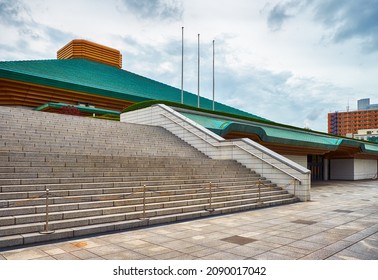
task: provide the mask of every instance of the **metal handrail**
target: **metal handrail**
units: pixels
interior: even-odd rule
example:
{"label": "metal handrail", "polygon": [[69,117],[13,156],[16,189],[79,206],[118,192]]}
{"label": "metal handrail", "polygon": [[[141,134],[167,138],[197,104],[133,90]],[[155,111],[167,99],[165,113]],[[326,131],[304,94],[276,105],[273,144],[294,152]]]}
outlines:
{"label": "metal handrail", "polygon": [[[197,133],[190,130],[186,127],[178,122],[167,115],[165,114],[160,114],[163,116],[167,118],[196,136],[214,147],[225,147],[229,146],[231,147],[235,147],[235,146],[242,150],[259,159],[265,163],[268,164],[274,168],[275,168],[289,176],[295,180],[297,180],[301,185],[302,181],[300,179],[284,170],[276,166],[272,163],[264,159],[250,151],[246,149],[235,143],[229,144],[230,143],[223,144],[219,143],[215,144],[209,141]],[[189,123],[188,123],[188,124],[192,125]]]}
{"label": "metal handrail", "polygon": [[[36,199],[44,197],[46,198],[46,202],[45,207],[46,207],[45,216],[45,221],[44,230],[40,231],[41,234],[51,234],[56,231],[49,229],[49,196],[57,197],[61,197],[65,199],[69,199],[69,196],[64,197],[55,195],[51,193],[49,189],[46,189],[45,194],[43,195],[21,201],[21,202],[25,202]],[[143,186],[143,190],[135,192],[135,191],[123,195],[124,198],[128,196],[132,196],[136,194],[143,193],[142,200],[142,216],[139,220],[150,220],[147,216],[146,209],[146,195],[147,191],[149,192],[156,193],[160,196],[157,191],[150,189],[149,190],[145,184]],[[209,200],[208,207],[204,209],[211,213],[215,211],[215,208],[213,208],[213,185],[214,185],[211,181],[208,183],[209,193]],[[262,205],[261,194],[261,185],[266,186],[259,178],[257,185],[258,191],[258,203]],[[206,186],[198,190],[195,190],[195,193],[197,193],[208,188]],[[226,189],[221,187],[215,186],[215,188],[220,189]],[[294,189],[295,187],[295,179],[294,181]],[[295,188],[294,191],[295,193]]]}

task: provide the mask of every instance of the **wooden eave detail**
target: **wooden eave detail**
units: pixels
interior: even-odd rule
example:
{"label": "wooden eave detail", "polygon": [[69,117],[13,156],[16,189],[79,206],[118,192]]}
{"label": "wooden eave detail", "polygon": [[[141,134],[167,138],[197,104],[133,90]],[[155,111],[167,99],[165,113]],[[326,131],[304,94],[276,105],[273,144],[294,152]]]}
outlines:
{"label": "wooden eave detail", "polygon": [[50,102],[59,102],[76,105],[80,102],[83,103],[88,103],[100,108],[120,111],[129,106],[135,103],[135,102],[87,93],[55,88],[46,86],[23,82],[0,78],[0,105],[21,106],[37,107]]}

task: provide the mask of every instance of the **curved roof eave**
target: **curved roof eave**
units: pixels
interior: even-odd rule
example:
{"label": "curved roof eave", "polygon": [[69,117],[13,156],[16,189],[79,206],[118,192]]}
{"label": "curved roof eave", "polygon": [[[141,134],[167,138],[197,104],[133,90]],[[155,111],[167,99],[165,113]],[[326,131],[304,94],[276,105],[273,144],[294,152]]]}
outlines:
{"label": "curved roof eave", "polygon": [[356,141],[352,139],[337,139],[336,144],[326,144],[310,142],[303,141],[299,140],[295,140],[279,137],[269,136],[264,129],[264,128],[256,126],[234,123],[229,122],[221,129],[210,129],[219,135],[224,137],[233,132],[257,135],[263,142],[269,143],[289,145],[297,145],[299,146],[326,149],[330,151],[335,151],[344,146],[350,147],[358,149],[363,153],[370,154],[374,154],[378,155],[378,145],[373,145]]}
{"label": "curved roof eave", "polygon": [[370,154],[374,154],[378,155],[378,145],[364,144],[363,147],[361,147],[362,152]]}
{"label": "curved roof eave", "polygon": [[273,136],[269,135],[263,127],[255,126],[249,124],[235,123],[228,123],[221,131],[219,135],[223,137],[230,133],[235,132],[249,134],[254,134],[258,136],[263,142],[279,144],[292,145],[296,145],[306,147],[312,147],[330,150],[336,150],[339,145],[328,144],[305,141],[294,139],[290,139],[282,137]]}

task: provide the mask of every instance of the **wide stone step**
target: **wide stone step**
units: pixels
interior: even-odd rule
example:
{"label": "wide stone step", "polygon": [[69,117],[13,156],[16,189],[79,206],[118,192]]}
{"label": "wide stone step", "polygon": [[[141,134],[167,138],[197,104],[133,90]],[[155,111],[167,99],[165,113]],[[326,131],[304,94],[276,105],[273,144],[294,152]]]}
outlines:
{"label": "wide stone step", "polygon": [[[116,202],[114,202],[114,206],[105,205],[103,208],[99,202],[96,207],[92,208],[80,209],[80,204],[78,209],[72,210],[54,211],[55,207],[50,207],[49,217],[49,221],[63,220],[68,219],[125,213],[135,213],[144,209],[147,211],[154,210],[159,211],[163,209],[184,207],[185,209],[193,209],[188,207],[197,207],[202,208],[210,203],[209,196],[208,194],[199,194],[190,196],[186,195],[166,197],[162,197],[157,201],[148,197],[145,199],[146,204],[143,208],[143,198],[125,200],[121,201],[126,204],[118,207]],[[237,205],[248,202],[251,200],[258,200],[265,201],[267,197],[271,198],[273,195],[277,198],[292,197],[285,192],[276,190],[277,191],[263,191],[259,199],[258,192],[246,192],[226,195],[225,193],[214,193],[214,197],[211,199],[213,207],[220,207]],[[40,213],[9,216],[0,218],[0,225],[13,225],[40,222],[46,221],[45,209],[39,208]]]}
{"label": "wide stone step", "polygon": [[[268,207],[297,202],[297,199],[293,198],[285,198],[283,199],[263,201],[259,201],[247,204],[229,207],[213,208],[211,212],[204,209],[191,212],[183,212],[171,214],[166,213],[165,215],[159,216],[152,216],[147,219],[142,219],[122,220],[125,216],[123,214],[115,218],[116,221],[119,218],[119,221],[105,222],[98,224],[90,224],[90,222],[81,220],[69,222],[70,226],[68,228],[56,229],[54,233],[50,234],[42,234],[38,232],[44,230],[44,223],[39,223],[33,226],[32,227],[34,231],[29,233],[22,233],[24,228],[28,225],[13,226],[16,230],[11,234],[0,237],[0,247],[7,247],[37,243],[39,242],[55,240],[65,238],[70,238],[93,234],[118,231],[158,224],[182,221],[190,219],[206,217],[221,214],[227,214],[235,212],[251,210],[263,207]],[[52,227],[60,227],[53,223]],[[143,218],[143,211],[139,215]],[[91,222],[95,222],[94,218]]]}
{"label": "wide stone step", "polygon": [[1,173],[31,173],[45,170],[62,171],[70,171],[74,169],[81,171],[96,171],[100,172],[117,171],[137,171],[148,168],[154,170],[154,169],[161,170],[165,168],[181,169],[185,168],[186,169],[190,168],[195,169],[205,168],[208,169],[220,169],[234,171],[243,169],[243,167],[232,162],[221,162],[217,161],[209,162],[191,162],[171,161],[162,159],[160,162],[148,161],[143,162],[139,161],[134,161],[117,162],[114,160],[99,162],[93,162],[88,159],[82,162],[76,160],[72,162],[54,161],[40,161],[31,159],[26,161],[8,161],[0,156],[0,165]]}
{"label": "wide stone step", "polygon": [[107,155],[112,156],[110,155],[121,156],[153,156],[157,154],[169,156],[186,157],[200,157],[192,152],[187,153],[183,152],[176,152],[181,149],[179,148],[171,151],[167,151],[161,148],[153,150],[146,151],[145,146],[140,149],[135,149],[129,150],[125,149],[113,150],[104,150],[103,148],[95,149],[74,149],[76,148],[68,149],[55,149],[51,148],[37,149],[26,148],[25,146],[15,146],[8,149],[0,148],[0,150],[7,151],[12,151],[27,152],[31,151],[38,152],[38,151],[43,152],[49,152],[59,154],[69,154],[76,153],[94,155]]}
{"label": "wide stone step", "polygon": [[[90,189],[61,190],[49,192],[51,204],[64,203],[82,201],[99,201],[119,199],[130,195],[141,197],[144,191],[144,186],[134,187],[100,189],[102,188]],[[182,185],[164,185],[156,187],[146,187],[146,196],[150,197],[172,195],[190,194],[205,193],[210,193],[209,184],[184,184]],[[8,207],[13,207],[31,205],[40,205],[44,203],[45,192],[41,191],[33,192],[1,193],[1,197],[5,202],[2,203]],[[213,195],[215,196],[219,193],[227,192],[229,195],[233,192],[248,190],[253,189],[257,189],[258,181],[236,181],[234,182],[225,182],[219,183],[212,188]],[[267,189],[276,189],[273,184],[265,183],[265,185],[260,188],[262,190]]]}
{"label": "wide stone step", "polygon": [[[60,211],[64,209],[70,210],[102,207],[121,206],[142,203],[141,201],[144,196],[143,188],[131,190],[127,193],[90,194],[86,192],[84,195],[58,196],[52,193],[49,199],[49,204],[51,209],[58,209],[55,211]],[[208,198],[211,190],[199,187],[196,189],[183,189],[159,191],[146,191],[145,195],[147,203],[160,203],[168,201],[182,200],[198,198]],[[0,208],[0,216],[36,213],[43,212],[46,201],[45,196],[41,197],[37,196],[33,198],[15,199],[10,199],[3,202],[3,208]],[[225,188],[212,190],[212,196],[215,200],[217,197],[250,194],[254,194],[258,192],[258,188],[254,185],[236,185]],[[279,187],[260,187],[261,194],[268,192],[283,192]],[[62,208],[61,205],[67,205],[67,208]],[[78,205],[72,206],[68,204]]]}
{"label": "wide stone step", "polygon": [[159,172],[167,172],[167,168],[169,167],[169,171],[173,173],[182,171],[182,168],[186,168],[186,172],[190,172],[195,173],[200,172],[204,172],[204,170],[218,172],[233,172],[237,174],[242,173],[248,173],[248,170],[242,170],[226,166],[207,166],[206,168],[198,166],[173,165],[171,166],[149,166],[147,171],[145,167],[133,166],[121,167],[83,167],[75,166],[77,167],[65,166],[44,166],[12,167],[0,167],[0,176],[5,178],[7,174],[12,174],[12,176],[24,176],[24,174],[45,174],[49,173],[58,175],[61,173],[70,173],[74,176],[77,174],[96,174],[91,176],[121,176],[126,173],[128,176],[132,172],[150,173]]}
{"label": "wide stone step", "polygon": [[[182,168],[172,169],[168,168],[164,170],[159,169],[130,171],[107,171],[103,172],[95,171],[79,171],[75,172],[65,171],[40,172],[36,173],[31,172],[25,173],[0,173],[0,185],[2,179],[16,179],[39,178],[72,178],[95,177],[113,177],[136,176],[173,176],[182,174]],[[247,174],[250,173],[246,170],[235,171],[224,169],[220,169],[212,170],[214,169],[196,168],[188,169],[184,170],[186,174],[210,175],[215,173],[221,175],[237,176],[240,174]]]}
{"label": "wide stone step", "polygon": [[[113,201],[114,205],[124,205],[128,203],[127,201],[133,201],[131,198],[140,200],[143,196],[144,187],[135,187],[127,189],[119,190],[119,192],[107,191],[109,192],[104,192],[104,190],[99,189],[95,192],[80,189],[76,192],[67,193],[67,191],[59,192],[50,192],[50,204],[82,203],[81,206],[85,202],[104,202]],[[179,187],[175,186],[167,186],[151,188],[146,188],[146,196],[148,201],[162,201],[166,198],[162,196],[172,196],[168,200],[181,199],[181,195],[189,195],[193,198],[195,196],[200,196],[204,197],[208,196],[210,191],[207,185],[199,184],[189,187],[185,185]],[[26,195],[22,198],[12,199],[2,201],[2,208],[0,208],[0,217],[6,215],[13,213],[18,213],[18,210],[12,210],[13,207],[17,209],[21,208],[29,213],[30,210],[24,208],[27,206],[34,207],[45,204],[45,192],[39,192],[39,194],[30,195],[31,197],[27,198]],[[225,185],[228,187],[213,188],[212,191],[214,197],[225,193],[229,195],[242,192],[252,192],[258,189],[254,183],[233,182]],[[259,187],[261,191],[268,190],[275,190],[279,189],[272,184]],[[51,205],[51,207],[58,207],[55,205]],[[30,213],[36,213],[34,211]]]}
{"label": "wide stone step", "polygon": [[[109,143],[99,141],[97,142],[80,142],[75,144],[67,143],[53,143],[47,142],[43,143],[36,141],[31,141],[19,142],[19,140],[15,141],[6,141],[0,139],[0,149],[3,151],[19,151],[21,146],[21,151],[28,152],[33,152],[39,151],[52,152],[55,150],[63,150],[78,151],[97,151],[102,148],[105,152],[114,150],[119,151],[128,151],[144,149],[146,145],[150,145],[152,144],[157,146],[150,150],[155,152],[157,148],[165,152],[172,152],[178,154],[186,152],[189,154],[195,152],[182,144],[165,142],[164,145],[172,145],[170,146],[163,146],[162,144],[158,145],[158,142],[154,142],[150,141],[145,143],[141,142],[135,144],[129,145],[125,145],[125,143],[114,144],[114,143],[110,146],[106,147]],[[172,147],[180,147],[181,149],[179,152]],[[164,141],[164,139],[160,139],[160,141]],[[143,151],[147,153],[150,151]]]}
{"label": "wide stone step", "polygon": [[[72,143],[69,142],[65,139],[61,139],[61,143],[57,142],[40,141],[36,139],[34,140],[26,140],[24,141],[12,139],[0,139],[0,150],[5,151],[18,151],[20,150],[25,152],[42,151],[51,152],[55,150],[68,150],[72,149],[74,151],[96,151],[99,149],[104,149],[104,151],[111,151],[115,150],[126,151],[143,149],[147,145],[153,144],[158,148],[166,152],[184,152],[198,154],[200,153],[198,151],[194,151],[189,147],[181,143],[173,141],[170,142],[163,139],[153,139],[156,141],[139,141],[135,139],[135,143],[126,145],[123,141],[116,143],[110,143],[92,138],[92,141],[83,141]],[[176,147],[180,147],[181,151],[175,151]],[[55,136],[53,135],[47,137],[55,138]],[[164,146],[160,143],[164,140]],[[119,136],[120,138],[124,138],[124,136]],[[153,151],[157,150],[154,147]]]}
{"label": "wide stone step", "polygon": [[9,162],[2,158],[3,166],[0,166],[0,175],[4,176],[7,174],[20,174],[22,177],[24,173],[31,174],[60,173],[77,173],[94,172],[102,176],[101,174],[112,172],[167,172],[167,170],[174,172],[182,172],[183,167],[186,172],[199,172],[210,171],[246,173],[252,172],[248,169],[229,161],[222,162],[218,161],[202,162],[186,162],[174,161],[150,162],[146,159],[146,162],[138,161],[132,161],[121,163],[117,163],[114,161],[109,162],[93,163],[88,164],[89,160],[87,159],[83,163],[76,160],[73,162],[61,162],[57,161],[53,162],[45,161],[41,161],[37,158],[31,158],[27,161],[31,164],[26,164],[22,160],[23,165],[19,166],[20,161],[14,162]]}
{"label": "wide stone step", "polygon": [[[34,185],[69,184],[88,183],[127,182],[132,182],[139,181],[141,185],[145,184],[150,185],[159,184],[158,182],[163,180],[167,181],[178,180],[207,179],[210,181],[218,181],[224,178],[228,178],[231,176],[228,174],[186,174],[186,172],[177,175],[156,173],[157,174],[149,174],[147,171],[147,175],[143,176],[137,176],[133,175],[118,177],[76,177],[54,178],[34,178],[12,179],[0,179],[0,187],[2,191],[6,190],[5,187],[15,185]],[[233,173],[231,178],[239,178],[243,177],[256,178],[256,174],[251,174],[240,172],[242,173],[235,175]]]}
{"label": "wide stone step", "polygon": [[213,160],[206,157],[202,157],[198,158],[194,157],[179,157],[163,155],[156,155],[152,157],[110,156],[102,155],[70,154],[43,153],[37,152],[10,152],[0,151],[0,158],[5,162],[14,162],[23,161],[54,163],[64,162],[65,163],[82,163],[84,167],[88,163],[90,168],[93,163],[105,163],[109,164],[113,163],[130,164],[147,164],[151,165],[155,164],[168,165],[174,165],[175,163],[184,164],[212,165],[215,164],[221,165],[227,163],[231,163],[235,166],[241,165],[231,160]]}
{"label": "wide stone step", "polygon": [[[100,180],[97,182],[87,182],[81,183],[82,182],[46,184],[24,184],[22,185],[12,184],[0,186],[0,190],[4,193],[11,192],[23,192],[40,191],[44,192],[47,188],[52,191],[57,190],[74,190],[78,189],[109,188],[118,188],[146,186],[153,187],[164,185],[168,185],[207,184],[211,182],[216,183],[225,183],[242,181],[255,182],[259,179],[266,184],[268,181],[261,178],[255,174],[244,174],[237,177],[222,176],[210,177],[206,175],[190,175],[168,176],[151,176],[143,177],[139,176],[133,177],[122,177],[122,180],[112,180],[115,178],[110,178],[110,180]],[[11,183],[20,182],[16,180],[12,180]]]}
{"label": "wide stone step", "polygon": [[[223,208],[239,207],[245,205],[265,202],[269,203],[273,201],[276,202],[283,200],[293,200],[293,197],[287,194],[268,194],[260,198],[259,197],[234,199],[230,200],[214,201],[211,205],[205,200],[198,200],[198,203],[189,205],[186,201],[179,203],[168,202],[162,207],[153,207],[153,205],[147,205],[144,212],[142,205],[123,207],[122,211],[112,211],[101,209],[82,210],[62,212],[54,212],[49,214],[49,221],[50,229],[61,229],[74,226],[79,226],[97,224],[127,220],[140,219],[145,217],[150,218],[152,217],[199,211],[201,210]],[[12,234],[18,234],[35,232],[37,228],[43,231],[44,222],[46,218],[44,214],[38,214],[34,215],[29,215],[9,217],[0,219],[4,224],[14,222],[10,225],[2,226],[0,236],[4,236]]]}
{"label": "wide stone step", "polygon": [[[158,141],[165,141],[166,146],[163,146],[168,150],[173,150],[170,145],[183,147],[181,148],[189,150],[191,149],[183,143],[176,139],[167,140],[163,137],[157,137],[152,140],[142,140],[136,137],[135,139],[128,138],[129,145],[125,146],[125,142],[122,139],[126,135],[112,135],[115,137],[120,137],[121,139],[110,141],[109,140],[108,135],[101,138],[92,136],[92,138],[85,140],[78,138],[67,139],[67,137],[62,136],[60,137],[52,134],[53,135],[37,136],[18,136],[14,135],[13,137],[8,136],[7,138],[3,137],[0,138],[0,147],[4,148],[13,146],[26,145],[29,147],[38,148],[43,148],[43,146],[56,147],[56,148],[63,147],[81,148],[85,147],[88,149],[102,147],[106,145],[105,149],[120,148],[134,148],[141,147],[153,143],[162,146],[161,142]],[[92,135],[84,135],[82,137],[89,137]],[[30,132],[30,134],[35,133],[38,135],[38,132]]]}
{"label": "wide stone step", "polygon": [[152,157],[138,156],[125,156],[73,154],[42,153],[26,152],[8,152],[0,151],[0,157],[3,162],[8,162],[8,164],[15,164],[18,162],[25,162],[38,163],[41,167],[45,165],[47,166],[56,167],[52,164],[59,164],[61,167],[63,162],[68,168],[73,163],[81,163],[82,167],[108,167],[103,164],[111,164],[111,167],[128,167],[136,163],[138,166],[147,165],[151,167],[166,166],[171,166],[189,165],[198,166],[221,166],[228,165],[231,167],[240,167],[240,164],[231,160],[213,160],[208,158],[167,156],[156,156]]}
{"label": "wide stone step", "polygon": [[138,177],[139,178],[125,178],[126,182],[116,182],[112,181],[108,182],[63,184],[38,185],[10,185],[1,187],[0,199],[8,199],[17,198],[18,193],[21,198],[33,198],[45,194],[46,189],[49,189],[51,194],[56,195],[68,195],[80,192],[91,191],[106,193],[110,193],[127,191],[128,192],[137,190],[145,186],[150,190],[160,191],[161,190],[182,189],[201,188],[208,187],[211,182],[215,189],[216,188],[228,186],[241,185],[257,185],[258,183],[266,185],[273,185],[267,180],[263,180],[255,175],[246,175],[248,176],[215,178],[204,176],[187,177],[183,176],[162,177],[158,176],[153,179],[155,180]]}

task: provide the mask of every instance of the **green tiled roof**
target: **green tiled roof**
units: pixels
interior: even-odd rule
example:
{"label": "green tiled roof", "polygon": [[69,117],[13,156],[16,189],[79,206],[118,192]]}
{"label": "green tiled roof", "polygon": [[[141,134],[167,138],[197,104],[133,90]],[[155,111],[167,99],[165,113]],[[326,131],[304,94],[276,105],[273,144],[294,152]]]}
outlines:
{"label": "green tiled roof", "polygon": [[257,134],[261,140],[268,143],[286,144],[291,145],[320,148],[330,150],[337,150],[341,145],[360,148],[364,152],[372,154],[378,154],[378,145],[370,144],[358,140],[342,138],[340,137],[298,129],[277,126],[260,123],[246,122],[228,119],[216,116],[211,116],[193,112],[179,112],[184,116],[222,136],[224,136],[231,132],[240,132],[248,134]]}
{"label": "green tiled roof", "polygon": [[[82,92],[136,102],[148,100],[165,100],[175,102],[181,102],[181,90],[177,88],[144,77],[118,68],[84,59],[68,59],[66,60],[46,60],[24,61],[10,61],[0,62],[0,78],[5,78],[47,86]],[[215,110],[224,112],[263,119],[257,116],[220,103],[215,102]],[[184,104],[195,106],[197,105],[197,95],[184,91]],[[201,108],[212,109],[212,101],[202,97],[200,102]]]}

